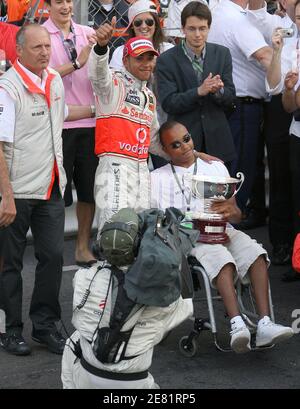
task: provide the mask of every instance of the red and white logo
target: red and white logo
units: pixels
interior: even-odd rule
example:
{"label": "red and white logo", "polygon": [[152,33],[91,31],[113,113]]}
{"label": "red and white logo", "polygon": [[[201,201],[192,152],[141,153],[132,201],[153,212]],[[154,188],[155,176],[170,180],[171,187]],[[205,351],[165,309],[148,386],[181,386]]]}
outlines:
{"label": "red and white logo", "polygon": [[106,304],[106,299],[102,300],[101,300],[99,304],[100,309],[104,310],[103,309],[105,308]]}
{"label": "red and white logo", "polygon": [[147,137],[147,133],[145,129],[146,128],[138,128],[136,132],[136,138],[138,142],[143,144],[144,143],[145,143]]}

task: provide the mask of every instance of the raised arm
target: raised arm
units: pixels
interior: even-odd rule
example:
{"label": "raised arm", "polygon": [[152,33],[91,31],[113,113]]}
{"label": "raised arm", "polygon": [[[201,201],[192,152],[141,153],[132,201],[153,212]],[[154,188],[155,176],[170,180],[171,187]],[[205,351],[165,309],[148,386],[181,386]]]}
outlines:
{"label": "raised arm", "polygon": [[109,67],[108,61],[109,59],[109,51],[108,44],[113,34],[114,29],[116,22],[116,17],[113,17],[111,24],[107,23],[100,26],[96,31],[97,43],[93,48],[90,55],[88,63],[88,74],[92,84],[95,93],[98,99],[105,103],[109,103],[113,96],[113,92],[114,88],[113,84],[112,73]]}
{"label": "raised arm", "polygon": [[279,33],[278,30],[275,30],[272,36],[273,54],[270,65],[269,66],[267,70],[266,79],[269,89],[273,89],[277,88],[281,81],[281,75],[282,77],[281,68],[281,57],[282,53],[283,41],[282,37]]}

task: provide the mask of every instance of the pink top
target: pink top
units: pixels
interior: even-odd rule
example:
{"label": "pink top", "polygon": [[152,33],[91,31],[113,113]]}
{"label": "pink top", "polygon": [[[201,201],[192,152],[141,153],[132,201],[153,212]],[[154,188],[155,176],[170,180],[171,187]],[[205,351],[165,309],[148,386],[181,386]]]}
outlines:
{"label": "pink top", "polygon": [[[87,63],[83,67],[67,75],[62,78],[65,90],[65,103],[71,105],[95,105],[94,96],[91,84],[88,78],[88,72]],[[50,61],[50,67],[54,68],[64,64],[70,61],[63,44],[63,35],[50,18],[42,25],[48,30],[50,35],[52,51]],[[93,29],[89,27],[77,24],[72,21],[73,32],[71,32],[67,38],[72,39],[76,45],[76,49],[78,56],[84,46],[88,45],[88,36],[94,33]],[[95,127],[95,118],[82,119],[82,120],[66,122],[64,124],[64,129],[90,127]]]}

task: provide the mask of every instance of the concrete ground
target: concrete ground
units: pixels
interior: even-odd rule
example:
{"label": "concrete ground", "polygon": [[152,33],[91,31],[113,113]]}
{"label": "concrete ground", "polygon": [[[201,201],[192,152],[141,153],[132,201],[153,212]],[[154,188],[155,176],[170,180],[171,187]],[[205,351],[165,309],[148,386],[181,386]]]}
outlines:
{"label": "concrete ground", "polygon": [[[162,388],[177,389],[236,389],[281,389],[285,388],[296,389],[300,387],[300,356],[299,352],[300,340],[298,333],[288,341],[269,350],[253,352],[243,355],[237,355],[232,352],[225,353],[217,351],[213,343],[212,334],[208,331],[203,332],[198,339],[198,350],[196,356],[192,358],[186,358],[179,351],[178,342],[181,337],[188,334],[192,327],[192,321],[187,321],[175,330],[155,349],[151,371],[156,381]],[[48,352],[44,347],[31,340],[31,324],[28,318],[28,310],[33,284],[35,263],[32,246],[30,244],[26,250],[23,275],[24,289],[24,336],[32,349],[32,355],[25,357],[18,357],[11,355],[0,349],[0,389],[54,389],[61,388],[60,375],[60,365],[61,357]],[[291,317],[294,310],[299,309],[300,316],[300,280],[293,283],[284,283],[280,281],[280,274],[288,268],[270,266],[270,276],[275,314],[277,322],[290,325],[296,319]],[[63,319],[69,332],[72,332],[71,318],[72,310],[72,280],[74,272],[74,238],[65,242],[65,270],[63,276],[61,291],[61,302],[63,314]],[[228,321],[224,316],[224,310],[221,302],[217,302],[217,315],[221,342],[228,343]],[[269,249],[266,227],[250,231],[251,235],[261,242]],[[207,317],[207,308],[197,302],[197,309],[202,317]]]}

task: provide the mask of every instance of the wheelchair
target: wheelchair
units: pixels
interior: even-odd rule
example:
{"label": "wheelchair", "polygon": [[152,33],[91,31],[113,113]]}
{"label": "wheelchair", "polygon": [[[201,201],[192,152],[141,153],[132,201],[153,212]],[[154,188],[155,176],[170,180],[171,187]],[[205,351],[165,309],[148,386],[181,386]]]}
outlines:
{"label": "wheelchair", "polygon": [[[219,301],[223,302],[220,296],[215,290],[211,288],[210,282],[205,270],[195,257],[189,256],[188,261],[192,275],[195,293],[201,290],[200,277],[204,283],[205,297],[194,297],[194,306],[196,311],[196,302],[207,302],[209,318],[205,318],[197,317],[195,312],[193,330],[187,335],[182,337],[179,341],[179,351],[186,357],[191,357],[195,356],[199,348],[199,344],[197,341],[203,330],[210,330],[213,336],[215,346],[219,351],[226,352],[233,352],[229,345],[223,345],[220,341],[218,336],[217,323],[215,317],[215,302]],[[251,284],[244,285],[238,280],[236,284],[236,292],[240,313],[249,329],[251,336],[251,351],[257,350],[270,349],[275,345],[270,345],[258,348],[255,344],[255,339],[257,324],[259,318],[256,309],[255,300],[252,291]],[[275,321],[270,285],[268,291],[270,311],[270,317],[273,322]],[[217,293],[213,295],[214,290]]]}

